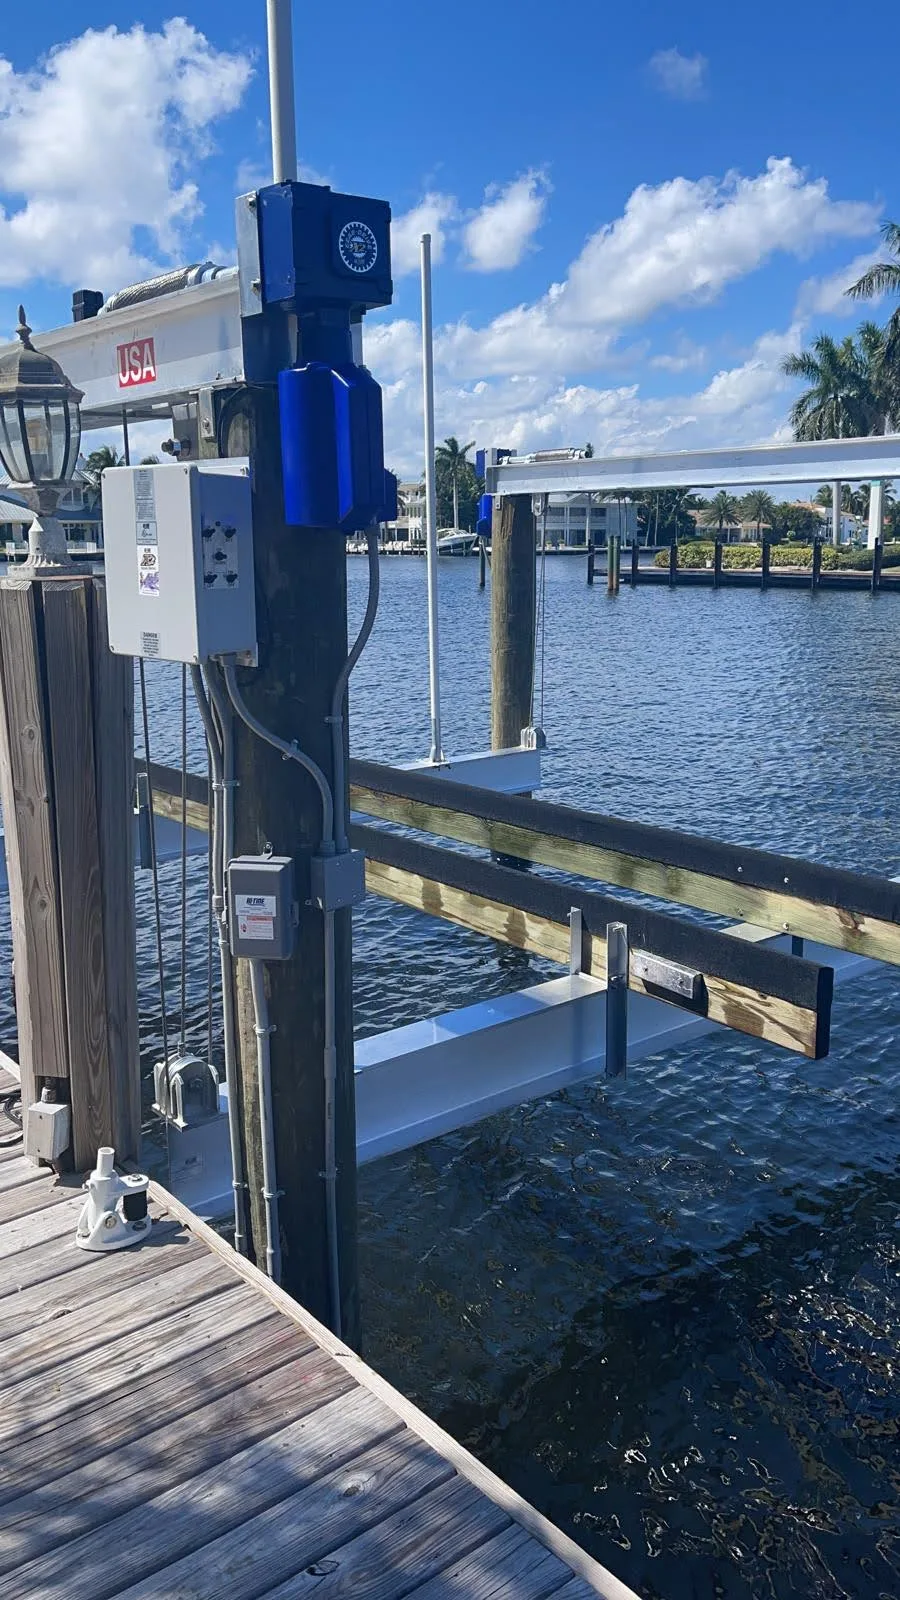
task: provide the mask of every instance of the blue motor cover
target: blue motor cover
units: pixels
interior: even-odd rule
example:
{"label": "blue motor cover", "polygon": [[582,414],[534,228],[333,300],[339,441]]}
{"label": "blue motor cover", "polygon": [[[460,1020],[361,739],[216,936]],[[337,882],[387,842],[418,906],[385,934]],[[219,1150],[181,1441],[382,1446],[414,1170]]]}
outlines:
{"label": "blue motor cover", "polygon": [[385,506],[387,475],[384,468],[381,389],[366,368],[349,363],[334,368],[314,361],[279,372],[279,387],[285,518],[291,526],[332,527],[349,534],[396,515],[396,479],[394,485],[394,512]]}

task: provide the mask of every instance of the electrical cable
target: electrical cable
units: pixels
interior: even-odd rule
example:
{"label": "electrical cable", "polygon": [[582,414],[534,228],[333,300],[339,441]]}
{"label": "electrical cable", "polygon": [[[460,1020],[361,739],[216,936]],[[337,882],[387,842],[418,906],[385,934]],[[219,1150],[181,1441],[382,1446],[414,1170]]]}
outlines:
{"label": "electrical cable", "polygon": [[322,802],[323,818],[322,843],[323,853],[330,854],[334,853],[334,806],[332,792],[326,776],[316,762],[299,749],[296,744],[283,740],[265,727],[253,714],[244,701],[237,684],[234,662],[223,657],[221,663],[226,688],[232,704],[239,717],[259,738],[281,752],[285,759],[294,760],[306,770],[317,785]]}
{"label": "electrical cable", "polygon": [[[154,816],[151,768],[151,757],[144,657],[139,659],[139,677],[147,792],[150,821],[149,835],[154,905],[155,928],[160,998],[160,1014],[163,1052],[168,1092],[168,1072],[169,1056],[160,895]],[[167,1182],[171,1185],[171,1157],[167,1091],[164,1115],[166,1144]]]}
{"label": "electrical cable", "polygon": [[376,618],[380,594],[380,564],[377,527],[366,530],[369,582],[369,589],[366,610],[357,638],[338,677],[332,698],[331,717],[335,810],[335,843],[338,853],[345,851],[348,845],[344,821],[343,797],[345,784],[344,739],[344,721],[343,708],[350,677],[370,638]]}
{"label": "electrical cable", "polygon": [[21,1115],[14,1110],[15,1102],[19,1102],[21,1113],[21,1088],[17,1087],[13,1090],[0,1094],[0,1105],[3,1115],[18,1126],[18,1131],[14,1134],[0,1138],[0,1149],[13,1148],[23,1142],[24,1136]]}
{"label": "electrical cable", "polygon": [[[224,1053],[234,1205],[235,1249],[242,1255],[249,1254],[244,1216],[244,1193],[246,1186],[240,1134],[233,961],[228,943],[225,919],[224,875],[226,856],[230,857],[230,841],[226,810],[233,802],[233,749],[227,703],[210,666],[206,670],[212,704],[207,698],[203,674],[198,666],[191,666],[191,676],[199,713],[206,733],[208,754],[212,770],[210,833],[211,844],[213,913],[218,935],[222,989]],[[222,731],[221,743],[212,708],[217,710]]]}
{"label": "electrical cable", "polygon": [[268,1276],[277,1283],[281,1281],[281,1255],[278,1213],[278,1197],[281,1192],[276,1185],[276,1165],[271,1086],[271,1061],[270,1040],[272,1029],[270,1025],[264,977],[264,966],[261,960],[251,959],[249,963],[254,1014],[254,1028],[257,1044],[257,1067],[260,1113],[263,1178],[262,1193],[266,1216],[266,1268]]}

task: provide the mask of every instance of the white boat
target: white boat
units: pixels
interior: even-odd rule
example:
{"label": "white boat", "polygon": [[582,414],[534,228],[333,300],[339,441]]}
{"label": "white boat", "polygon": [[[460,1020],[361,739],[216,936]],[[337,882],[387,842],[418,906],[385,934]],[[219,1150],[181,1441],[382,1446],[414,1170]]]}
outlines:
{"label": "white boat", "polygon": [[465,556],[472,554],[477,545],[477,534],[457,529],[450,529],[443,532],[438,531],[437,550],[440,555]]}

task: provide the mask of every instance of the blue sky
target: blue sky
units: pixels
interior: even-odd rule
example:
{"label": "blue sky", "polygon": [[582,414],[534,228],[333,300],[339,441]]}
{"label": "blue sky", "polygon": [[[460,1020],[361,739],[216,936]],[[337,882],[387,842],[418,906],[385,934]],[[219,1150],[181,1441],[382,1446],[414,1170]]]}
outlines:
{"label": "blue sky", "polygon": [[[803,0],[761,0],[752,7],[661,3],[616,8],[584,3],[488,5],[462,0],[451,11],[395,0],[377,12],[350,0],[341,9],[296,5],[298,140],[304,167],[333,186],[389,198],[396,218],[396,304],[367,324],[366,358],[385,388],[388,455],[403,472],[416,470],[420,453],[416,244],[424,225],[435,235],[438,431],[529,448],[592,439],[598,450],[755,442],[783,432],[792,391],[779,372],[782,357],[820,329],[849,332],[862,315],[842,298],[842,287],[877,253],[879,220],[900,215],[896,153],[896,72],[900,7],[875,0],[856,24],[845,8]],[[114,289],[161,264],[233,253],[232,196],[267,177],[268,136],[264,0],[196,0],[187,8],[94,3],[90,34],[68,4],[21,7],[0,52],[0,324],[11,329],[21,293],[36,329],[67,321],[72,287]]]}

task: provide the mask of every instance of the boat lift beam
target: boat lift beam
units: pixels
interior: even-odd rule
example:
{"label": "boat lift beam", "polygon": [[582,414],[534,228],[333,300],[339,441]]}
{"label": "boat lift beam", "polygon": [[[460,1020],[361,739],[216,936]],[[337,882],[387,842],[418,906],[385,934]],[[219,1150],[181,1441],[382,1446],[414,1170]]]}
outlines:
{"label": "boat lift beam", "polygon": [[510,455],[486,469],[486,490],[495,495],[526,495],[653,490],[671,488],[692,489],[804,483],[882,481],[900,477],[900,433],[885,436],[658,453],[627,454],[548,461]]}

